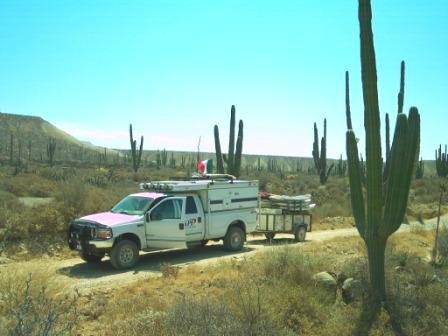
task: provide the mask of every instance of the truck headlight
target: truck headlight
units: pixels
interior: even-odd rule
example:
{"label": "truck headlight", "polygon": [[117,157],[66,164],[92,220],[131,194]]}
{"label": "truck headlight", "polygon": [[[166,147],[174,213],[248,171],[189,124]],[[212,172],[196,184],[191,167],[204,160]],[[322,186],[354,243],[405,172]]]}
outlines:
{"label": "truck headlight", "polygon": [[95,233],[95,239],[109,239],[113,236],[111,228],[96,228]]}

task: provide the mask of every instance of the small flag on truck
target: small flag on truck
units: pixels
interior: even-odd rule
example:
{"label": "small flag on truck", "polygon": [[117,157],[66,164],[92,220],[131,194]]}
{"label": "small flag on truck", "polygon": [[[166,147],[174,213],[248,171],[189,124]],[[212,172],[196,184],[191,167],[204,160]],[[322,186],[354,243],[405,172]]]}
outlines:
{"label": "small flag on truck", "polygon": [[197,167],[200,174],[203,175],[209,174],[213,173],[213,161],[212,159],[208,159],[208,160],[201,161],[197,163]]}

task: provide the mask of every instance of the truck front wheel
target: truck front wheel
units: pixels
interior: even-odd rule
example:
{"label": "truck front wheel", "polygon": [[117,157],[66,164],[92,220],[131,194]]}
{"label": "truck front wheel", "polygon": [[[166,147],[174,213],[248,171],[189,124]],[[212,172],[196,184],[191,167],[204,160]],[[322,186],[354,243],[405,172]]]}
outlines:
{"label": "truck front wheel", "polygon": [[113,267],[117,269],[124,269],[133,267],[137,263],[139,256],[139,252],[137,246],[134,242],[130,240],[125,239],[119,241],[112,249],[110,256],[110,260]]}
{"label": "truck front wheel", "polygon": [[245,236],[244,232],[240,227],[236,226],[233,226],[228,229],[227,235],[224,238],[224,247],[226,250],[233,251],[240,251],[243,247],[245,240]]}
{"label": "truck front wheel", "polygon": [[80,256],[85,262],[90,263],[100,263],[105,254],[104,253],[98,254],[91,254],[83,252],[82,253],[81,251]]}

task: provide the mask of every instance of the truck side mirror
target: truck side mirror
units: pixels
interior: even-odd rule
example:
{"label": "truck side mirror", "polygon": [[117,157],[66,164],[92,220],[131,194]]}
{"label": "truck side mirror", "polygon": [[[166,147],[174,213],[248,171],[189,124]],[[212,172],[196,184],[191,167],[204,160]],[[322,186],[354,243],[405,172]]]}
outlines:
{"label": "truck side mirror", "polygon": [[150,213],[148,212],[146,212],[145,217],[145,221],[148,222],[150,221]]}

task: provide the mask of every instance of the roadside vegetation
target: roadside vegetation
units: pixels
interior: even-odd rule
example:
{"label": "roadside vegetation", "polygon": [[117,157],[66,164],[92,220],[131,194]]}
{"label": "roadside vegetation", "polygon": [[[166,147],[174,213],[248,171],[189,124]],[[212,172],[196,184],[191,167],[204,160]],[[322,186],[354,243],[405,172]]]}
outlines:
{"label": "roadside vegetation", "polygon": [[[66,232],[68,224],[74,218],[96,212],[108,210],[119,200],[129,193],[138,191],[138,182],[152,180],[164,180],[172,178],[186,178],[186,173],[183,169],[141,167],[138,173],[134,173],[127,167],[79,167],[75,168],[56,166],[36,165],[26,173],[14,175],[11,167],[6,166],[0,167],[0,258],[5,262],[9,259],[22,260],[45,255],[62,258],[76,255],[66,248]],[[259,180],[261,190],[277,194],[294,195],[310,193],[316,206],[313,212],[313,230],[329,230],[353,226],[347,177],[330,176],[325,186],[320,185],[318,175],[302,172],[284,173],[243,169],[242,179],[255,179]],[[425,177],[414,181],[411,190],[407,214],[407,221],[424,221],[437,215],[437,205],[440,183],[436,177]],[[444,203],[442,207],[442,213],[448,212],[448,206]]]}
{"label": "roadside vegetation", "polygon": [[[19,270],[14,274],[0,274],[0,333],[18,335],[39,334],[43,327],[48,327],[48,335],[68,334],[91,335],[336,335],[395,335],[394,326],[401,325],[403,335],[446,335],[448,331],[448,267],[447,263],[434,266],[429,262],[433,237],[433,233],[417,226],[409,232],[392,235],[386,252],[387,290],[393,304],[392,315],[381,310],[376,319],[372,316],[370,296],[366,278],[367,262],[366,251],[359,237],[337,239],[323,243],[296,244],[262,251],[251,257],[235,257],[217,263],[193,265],[181,268],[166,264],[160,265],[160,277],[146,279],[130,285],[79,294],[64,283],[49,283],[44,269]],[[445,254],[448,230],[444,229],[441,235],[445,241]],[[331,280],[315,277],[325,272]],[[33,332],[24,334],[25,327]]]}

